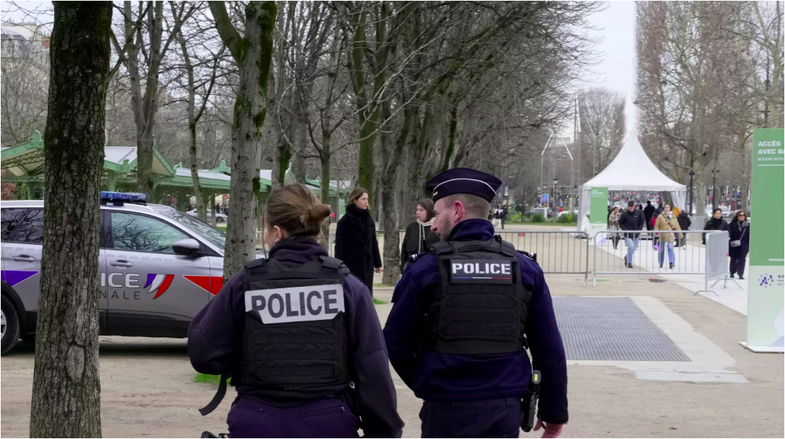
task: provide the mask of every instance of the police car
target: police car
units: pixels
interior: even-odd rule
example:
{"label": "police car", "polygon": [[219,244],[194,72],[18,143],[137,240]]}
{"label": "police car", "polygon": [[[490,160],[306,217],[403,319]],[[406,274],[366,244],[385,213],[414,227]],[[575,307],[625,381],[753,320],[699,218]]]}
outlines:
{"label": "police car", "polygon": [[[100,272],[99,322],[101,335],[165,337],[185,337],[191,320],[222,287],[225,233],[193,217],[167,206],[145,203],[143,194],[102,192],[99,263]],[[1,206],[2,216],[2,310],[0,326],[3,354],[11,350],[20,338],[28,341],[34,338],[40,291],[44,201],[4,201]]]}

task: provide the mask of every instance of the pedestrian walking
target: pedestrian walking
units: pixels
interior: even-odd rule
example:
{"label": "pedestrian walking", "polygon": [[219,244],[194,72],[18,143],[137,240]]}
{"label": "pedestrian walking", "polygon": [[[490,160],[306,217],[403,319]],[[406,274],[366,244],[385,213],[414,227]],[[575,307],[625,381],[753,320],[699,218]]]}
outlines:
{"label": "pedestrian walking", "polygon": [[[673,269],[675,265],[676,259],[674,251],[675,233],[660,233],[660,244],[658,260],[660,268],[663,268],[664,260],[664,256],[667,248],[669,264],[669,268]],[[675,215],[671,210],[670,205],[666,204],[664,207],[663,212],[659,215],[655,224],[655,231],[659,232],[681,230]]]}
{"label": "pedestrian walking", "polygon": [[729,269],[731,279],[737,273],[739,278],[743,280],[746,261],[746,257],[749,251],[750,229],[746,214],[743,210],[739,210],[734,217],[729,226],[729,232],[730,236],[729,247],[730,265]]}
{"label": "pedestrian walking", "polygon": [[380,274],[382,265],[376,234],[376,225],[370,214],[367,190],[360,188],[356,188],[349,193],[348,203],[345,215],[338,221],[336,229],[335,257],[343,261],[354,275],[358,277],[365,284],[372,295],[374,271]]}
{"label": "pedestrian walking", "polygon": [[[681,230],[684,231],[689,230],[691,225],[691,221],[686,211],[680,211],[677,215],[677,220],[679,224]],[[678,245],[684,250],[686,250],[687,234],[679,234],[680,240]]]}
{"label": "pedestrian walking", "polygon": [[[508,206],[507,205],[503,205],[500,213],[501,229],[504,230],[505,223],[509,212]],[[560,213],[561,211],[561,206],[560,208]]]}
{"label": "pedestrian walking", "polygon": [[[620,230],[619,220],[621,216],[621,207],[618,205],[614,205],[612,211],[610,211],[608,218],[608,230]],[[619,233],[612,233],[611,237],[613,244],[614,249],[618,249],[617,248],[618,243],[621,238]]]}
{"label": "pedestrian walking", "polygon": [[647,224],[647,227],[651,226],[650,227],[651,232],[652,246],[655,251],[659,251],[659,234],[654,232],[654,227],[658,218],[662,211],[661,207],[659,205],[655,210],[653,215]]}
{"label": "pedestrian walking", "polygon": [[632,200],[628,202],[628,209],[623,212],[619,220],[619,225],[622,230],[634,232],[625,233],[625,242],[627,246],[627,256],[625,260],[626,267],[631,268],[633,267],[633,257],[639,243],[640,237],[640,233],[633,233],[643,229],[645,222],[645,218],[641,209],[635,209],[635,204]]}
{"label": "pedestrian walking", "polygon": [[421,199],[418,203],[416,209],[416,220],[408,225],[406,229],[401,250],[401,271],[402,273],[411,256],[427,251],[432,244],[439,241],[438,236],[431,232],[431,228],[434,215],[433,207],[434,203],[429,199]]}
{"label": "pedestrian walking", "polygon": [[[713,212],[712,218],[709,219],[705,225],[704,230],[709,231],[716,230],[729,232],[729,228],[728,225],[722,217],[722,210],[716,207]],[[705,246],[706,242],[706,236],[705,232],[702,236],[702,242]]]}
{"label": "pedestrian walking", "polygon": [[651,201],[647,200],[646,204],[647,204],[645,208],[643,209],[644,215],[646,222],[646,227],[649,231],[653,229],[652,222],[652,217],[654,216],[655,208],[656,207],[652,206]]}
{"label": "pedestrian walking", "polygon": [[523,407],[530,413],[528,404],[522,405],[521,398],[527,391],[534,372],[524,347],[528,347],[541,379],[537,429],[544,425],[546,437],[557,437],[568,420],[566,358],[549,291],[542,271],[532,256],[516,252],[513,246],[500,238],[485,218],[501,181],[491,175],[471,169],[457,168],[440,173],[425,186],[434,192],[435,214],[432,229],[443,240],[433,245],[433,251],[412,262],[395,288],[392,307],[384,331],[391,363],[405,384],[424,402],[419,416],[422,421],[422,437],[518,437]]}
{"label": "pedestrian walking", "polygon": [[330,206],[320,203],[305,185],[295,184],[278,189],[268,196],[263,222],[265,241],[273,243],[268,259],[257,259],[246,264],[244,270],[234,274],[221,290],[193,320],[188,331],[188,354],[193,367],[200,373],[221,375],[218,394],[200,413],[208,414],[218,406],[226,391],[226,381],[229,376],[238,393],[227,418],[230,437],[358,437],[358,427],[369,437],[401,437],[403,424],[397,412],[396,393],[388,365],[388,358],[380,325],[367,287],[339,260],[328,256],[328,251],[317,242],[322,222],[330,215]]}

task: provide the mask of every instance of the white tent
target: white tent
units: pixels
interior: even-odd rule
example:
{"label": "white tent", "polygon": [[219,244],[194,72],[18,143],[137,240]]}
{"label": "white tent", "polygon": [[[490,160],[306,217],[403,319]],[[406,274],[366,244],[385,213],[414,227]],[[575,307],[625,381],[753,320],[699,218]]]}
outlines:
{"label": "white tent", "polygon": [[611,191],[635,191],[670,192],[674,205],[683,211],[686,206],[686,186],[672,180],[662,173],[652,162],[644,151],[636,136],[633,132],[628,137],[624,145],[614,159],[605,169],[592,179],[581,186],[579,207],[578,230],[588,230],[588,220],[587,216],[590,210],[590,192],[592,187],[604,187]]}

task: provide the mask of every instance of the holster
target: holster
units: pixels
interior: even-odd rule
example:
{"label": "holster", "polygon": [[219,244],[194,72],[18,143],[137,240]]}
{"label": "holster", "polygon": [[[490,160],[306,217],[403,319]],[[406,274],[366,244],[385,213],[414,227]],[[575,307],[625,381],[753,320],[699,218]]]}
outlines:
{"label": "holster", "polygon": [[539,371],[536,370],[532,371],[532,376],[528,391],[522,399],[521,408],[522,412],[521,419],[521,429],[525,432],[531,431],[534,426],[537,402],[539,394],[539,385],[541,377]]}
{"label": "holster", "polygon": [[362,428],[363,427],[362,406],[359,395],[353,380],[349,385],[344,392],[347,404],[351,412],[358,418],[359,422],[359,427]]}

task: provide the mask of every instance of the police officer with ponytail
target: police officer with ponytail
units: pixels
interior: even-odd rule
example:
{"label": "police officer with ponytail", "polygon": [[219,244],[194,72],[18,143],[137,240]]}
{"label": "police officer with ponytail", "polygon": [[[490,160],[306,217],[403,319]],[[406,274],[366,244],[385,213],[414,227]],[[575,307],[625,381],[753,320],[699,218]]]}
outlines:
{"label": "police officer with ponytail", "polygon": [[273,244],[268,258],[251,261],[228,281],[217,295],[194,319],[189,329],[188,350],[192,365],[199,373],[222,374],[222,384],[216,397],[200,412],[207,414],[218,406],[225,390],[225,378],[230,378],[238,393],[227,418],[230,437],[358,437],[358,427],[369,437],[401,437],[403,424],[396,410],[396,395],[390,372],[382,331],[367,287],[350,273],[341,261],[328,256],[328,251],[316,241],[322,222],[331,215],[329,206],[320,203],[304,185],[294,183],[270,193],[265,212],[266,241]]}
{"label": "police officer with ponytail", "polygon": [[[522,413],[522,400],[535,387],[539,387],[539,404],[535,431],[544,427],[544,437],[557,437],[568,420],[566,359],[548,288],[539,265],[527,254],[517,252],[512,245],[495,236],[492,224],[486,219],[501,181],[491,175],[473,169],[455,168],[438,174],[425,187],[433,192],[435,212],[432,229],[443,241],[431,245],[430,252],[413,256],[394,292],[392,309],[384,330],[391,363],[404,382],[424,401],[420,414],[423,437],[518,437],[520,428],[531,422],[530,411]],[[531,365],[526,349],[534,359]]]}

